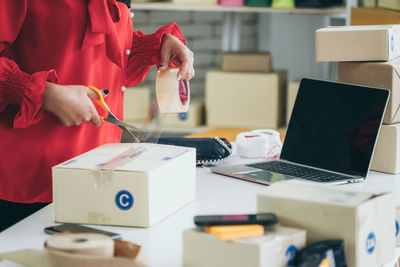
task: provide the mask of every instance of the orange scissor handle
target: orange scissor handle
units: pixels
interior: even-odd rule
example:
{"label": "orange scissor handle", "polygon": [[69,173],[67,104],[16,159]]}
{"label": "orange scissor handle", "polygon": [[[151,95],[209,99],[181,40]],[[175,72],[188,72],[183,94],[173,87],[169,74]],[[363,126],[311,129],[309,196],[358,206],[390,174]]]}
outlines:
{"label": "orange scissor handle", "polygon": [[[94,86],[90,85],[86,86],[97,94],[100,97],[92,100],[101,107],[104,111],[109,112],[110,110],[107,104],[105,103],[104,98],[100,90]],[[102,122],[103,120],[104,122],[104,118],[103,116],[99,116]]]}

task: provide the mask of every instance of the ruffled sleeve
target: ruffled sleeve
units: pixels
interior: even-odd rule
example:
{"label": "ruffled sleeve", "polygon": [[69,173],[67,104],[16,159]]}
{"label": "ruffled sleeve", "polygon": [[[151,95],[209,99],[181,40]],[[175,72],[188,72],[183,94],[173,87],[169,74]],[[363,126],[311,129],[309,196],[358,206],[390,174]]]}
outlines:
{"label": "ruffled sleeve", "polygon": [[48,81],[56,82],[56,74],[54,70],[45,71],[29,74],[22,71],[16,63],[16,62],[7,58],[2,55],[7,46],[15,41],[25,18],[27,5],[26,0],[15,0],[11,1],[0,1],[0,28],[0,112],[4,111],[8,105],[14,105],[19,107],[20,109],[14,119],[13,124],[14,128],[26,128],[38,122],[43,115],[44,111],[40,109],[42,104],[43,94],[47,80]]}
{"label": "ruffled sleeve", "polygon": [[165,26],[156,31],[154,34],[146,35],[139,31],[135,31],[133,34],[132,49],[132,53],[128,61],[127,71],[126,76],[126,80],[125,84],[129,86],[135,85],[139,83],[145,78],[149,71],[151,66],[160,64],[160,50],[163,36],[167,33],[174,35],[176,37],[186,45],[186,41],[183,36],[177,24],[173,23]]}

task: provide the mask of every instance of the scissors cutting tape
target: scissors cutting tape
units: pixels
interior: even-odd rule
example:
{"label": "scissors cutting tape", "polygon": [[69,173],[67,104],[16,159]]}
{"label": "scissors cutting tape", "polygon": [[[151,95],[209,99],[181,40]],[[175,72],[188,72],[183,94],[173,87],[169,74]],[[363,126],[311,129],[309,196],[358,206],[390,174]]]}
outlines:
{"label": "scissors cutting tape", "polygon": [[101,120],[102,121],[106,121],[112,123],[116,125],[129,135],[134,141],[135,142],[140,143],[139,139],[128,129],[132,129],[139,132],[145,132],[145,130],[141,128],[135,126],[129,123],[119,120],[111,111],[107,104],[105,103],[103,95],[99,89],[93,86],[89,85],[87,87],[96,93],[99,97],[100,98],[93,99],[102,109],[108,113],[108,116],[104,118],[103,116],[99,116]]}

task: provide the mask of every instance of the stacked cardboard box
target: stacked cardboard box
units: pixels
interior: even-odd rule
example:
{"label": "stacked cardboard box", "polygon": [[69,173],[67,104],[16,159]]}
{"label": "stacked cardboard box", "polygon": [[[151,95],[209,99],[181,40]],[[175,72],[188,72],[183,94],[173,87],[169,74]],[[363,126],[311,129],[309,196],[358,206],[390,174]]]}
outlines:
{"label": "stacked cardboard box", "polygon": [[222,55],[222,70],[211,71],[207,73],[206,80],[206,109],[207,125],[216,127],[257,128],[277,128],[281,126],[284,120],[286,92],[286,71],[271,72],[271,56],[267,53],[250,54],[246,53],[227,53]]}
{"label": "stacked cardboard box", "polygon": [[[374,25],[370,26],[359,26],[337,27],[329,28],[318,30],[316,35],[317,45],[317,61],[339,61],[338,77],[340,82],[349,83],[380,88],[389,89],[391,94],[386,111],[372,162],[371,169],[394,174],[400,172],[400,158],[398,159],[397,155],[400,151],[396,144],[400,142],[400,136],[397,134],[400,129],[400,115],[398,112],[400,105],[400,57],[400,25]],[[374,19],[374,23],[378,22]]]}

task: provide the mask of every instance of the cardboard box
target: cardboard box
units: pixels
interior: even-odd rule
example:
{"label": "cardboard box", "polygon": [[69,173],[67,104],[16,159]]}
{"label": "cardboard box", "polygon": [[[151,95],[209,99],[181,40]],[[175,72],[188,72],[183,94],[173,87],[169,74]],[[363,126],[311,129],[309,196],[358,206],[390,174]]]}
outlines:
{"label": "cardboard box", "polygon": [[195,192],[196,160],[195,149],[183,147],[141,143],[127,143],[123,144],[107,144],[53,167],[53,190],[54,218],[56,222],[148,227],[153,225],[190,202],[195,198]]}
{"label": "cardboard box", "polygon": [[371,8],[372,7],[376,7],[377,5],[377,0],[359,0],[358,3],[360,7],[367,7]]}
{"label": "cardboard box", "polygon": [[197,127],[204,124],[204,102],[202,101],[191,101],[187,112],[185,113],[181,113],[175,114],[171,113],[169,114],[165,114],[164,124],[165,126],[182,127]]}
{"label": "cardboard box", "polygon": [[340,62],[338,68],[338,80],[341,82],[388,89],[391,91],[390,96],[384,117],[383,123],[390,124],[400,122],[400,112],[398,112],[400,105],[400,58],[398,58],[388,62]]}
{"label": "cardboard box", "polygon": [[272,212],[277,215],[281,224],[307,230],[307,244],[330,239],[343,239],[345,244],[345,254],[348,265],[354,267],[373,267],[380,266],[393,258],[394,254],[395,240],[394,234],[395,230],[395,213],[394,196],[390,193],[377,194],[357,191],[346,190],[339,187],[316,185],[310,183],[304,184],[292,180],[285,182],[276,183],[264,189],[258,196],[258,212]]}
{"label": "cardboard box", "polygon": [[396,0],[378,0],[378,7],[390,9],[396,10],[400,11],[400,1]]}
{"label": "cardboard box", "polygon": [[223,53],[221,61],[222,61],[222,71],[245,72],[264,72],[268,73],[272,71],[272,56],[268,53]]}
{"label": "cardboard box", "polygon": [[391,125],[382,125],[374,152],[372,161],[371,166],[371,170],[379,171],[388,173],[392,174],[396,174],[400,173],[400,124],[395,124]]}
{"label": "cardboard box", "polygon": [[394,24],[400,24],[400,12],[385,9],[373,8],[351,8],[351,25],[373,25]]}
{"label": "cardboard box", "polygon": [[137,122],[138,121],[144,121],[150,109],[150,99],[151,89],[146,86],[142,87],[136,86],[134,87],[127,88],[124,94],[124,120],[129,121]]}
{"label": "cardboard box", "polygon": [[288,125],[289,123],[291,114],[294,106],[295,100],[297,96],[298,90],[300,85],[300,81],[297,81],[289,83],[287,96],[286,113],[286,124]]}
{"label": "cardboard box", "polygon": [[325,61],[341,62],[344,61],[388,61],[400,55],[400,25],[376,25],[372,26],[344,26],[323,28],[316,31],[316,60],[320,62]]}
{"label": "cardboard box", "polygon": [[268,73],[246,73],[232,72],[212,71],[207,73],[206,80],[206,109],[207,125],[215,127],[258,128],[277,128],[282,125],[285,111],[286,89],[286,72]]}
{"label": "cardboard box", "polygon": [[281,226],[274,226],[271,230],[267,230],[265,235],[261,237],[237,239],[232,241],[222,241],[215,236],[204,232],[200,229],[193,229],[185,231],[183,236],[184,242],[184,257],[183,261],[185,267],[241,267],[245,266],[258,267],[281,267],[290,266],[296,251],[304,247],[306,240],[306,232],[303,230]]}

